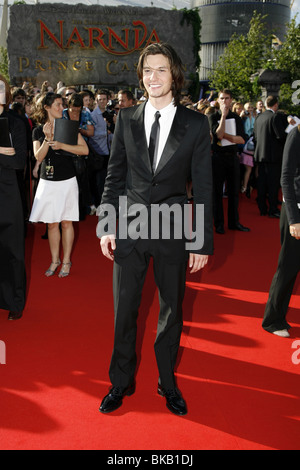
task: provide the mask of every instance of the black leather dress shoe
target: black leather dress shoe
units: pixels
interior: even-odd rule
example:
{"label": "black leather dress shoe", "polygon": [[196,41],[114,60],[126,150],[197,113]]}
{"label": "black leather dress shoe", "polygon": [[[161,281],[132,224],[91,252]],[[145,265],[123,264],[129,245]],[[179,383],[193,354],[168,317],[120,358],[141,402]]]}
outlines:
{"label": "black leather dress shoe", "polygon": [[233,226],[229,226],[229,229],[232,230],[236,230],[244,232],[250,232],[250,229],[246,227],[239,223],[238,223]]}
{"label": "black leather dress shoe", "polygon": [[8,320],[17,320],[21,318],[23,314],[23,312],[21,311],[10,311],[8,316]]}
{"label": "black leather dress shoe", "polygon": [[271,212],[269,213],[269,217],[272,218],[280,218],[280,211],[278,210],[279,211]]}
{"label": "black leather dress shoe", "polygon": [[122,401],[124,396],[131,396],[135,391],[135,384],[133,384],[127,388],[116,387],[112,387],[110,390],[109,394],[104,397],[100,406],[99,411],[103,413],[109,413],[114,411],[120,407],[122,405],[123,401]]}
{"label": "black leather dress shoe", "polygon": [[158,394],[166,398],[166,405],[169,410],[174,414],[182,416],[187,414],[187,407],[185,402],[182,396],[180,391],[177,388],[173,389],[164,390],[160,384],[158,384]]}
{"label": "black leather dress shoe", "polygon": [[217,226],[215,230],[217,232],[215,233],[221,234],[225,234],[225,232],[224,227],[220,225],[221,226]]}

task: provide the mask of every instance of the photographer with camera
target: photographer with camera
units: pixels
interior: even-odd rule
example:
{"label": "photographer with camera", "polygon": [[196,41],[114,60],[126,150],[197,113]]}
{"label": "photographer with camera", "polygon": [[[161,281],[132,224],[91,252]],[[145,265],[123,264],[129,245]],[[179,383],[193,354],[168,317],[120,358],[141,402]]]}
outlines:
{"label": "photographer with camera", "polygon": [[105,119],[107,123],[107,127],[110,134],[113,134],[114,132],[117,115],[117,114],[114,108],[115,106],[115,102],[113,99],[107,106],[105,111],[102,114],[103,118]]}
{"label": "photographer with camera", "polygon": [[96,100],[97,106],[91,115],[94,122],[94,136],[89,139],[89,144],[92,151],[94,163],[93,173],[91,179],[93,183],[91,188],[95,199],[94,203],[97,208],[100,203],[105,181],[110,151],[110,147],[113,134],[112,132],[111,125],[114,124],[114,113],[108,110],[107,107],[109,99],[109,90],[101,89],[96,92]]}

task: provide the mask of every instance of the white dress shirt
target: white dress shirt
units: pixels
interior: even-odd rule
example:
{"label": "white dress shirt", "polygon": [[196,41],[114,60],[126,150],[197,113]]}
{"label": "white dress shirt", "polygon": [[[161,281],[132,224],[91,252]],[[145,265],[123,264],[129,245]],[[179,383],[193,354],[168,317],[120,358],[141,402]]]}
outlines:
{"label": "white dress shirt", "polygon": [[170,104],[164,108],[159,110],[153,107],[149,100],[145,107],[144,124],[148,148],[149,146],[150,137],[152,125],[155,119],[155,114],[158,110],[161,115],[159,122],[160,126],[159,143],[158,149],[155,170],[157,167],[161,157],[169,135],[170,131],[176,112],[177,108],[174,103],[173,99]]}

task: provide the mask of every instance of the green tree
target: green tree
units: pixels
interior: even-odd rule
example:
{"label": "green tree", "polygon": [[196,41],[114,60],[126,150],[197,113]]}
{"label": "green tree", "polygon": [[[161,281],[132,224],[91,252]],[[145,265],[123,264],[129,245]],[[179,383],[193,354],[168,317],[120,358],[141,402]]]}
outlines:
{"label": "green tree", "polygon": [[9,82],[8,64],[8,56],[7,49],[0,47],[0,74],[2,74]]}
{"label": "green tree", "polygon": [[290,76],[290,82],[286,83],[281,86],[280,94],[281,106],[292,113],[299,113],[299,106],[295,106],[295,100],[292,96],[295,94],[296,88],[299,89],[299,85],[294,83],[300,79],[300,24],[297,25],[296,18],[295,16],[287,26],[287,29],[284,41],[282,45],[279,49],[274,51],[274,58],[271,67],[283,71],[289,72]]}
{"label": "green tree", "polygon": [[182,12],[182,19],[180,24],[182,25],[186,22],[188,25],[192,25],[193,31],[194,44],[193,51],[195,59],[195,70],[190,73],[189,77],[190,83],[189,89],[189,93],[195,101],[199,95],[199,90],[200,86],[199,81],[199,75],[200,57],[199,53],[201,49],[201,19],[199,13],[199,9],[197,8],[189,9],[185,8],[181,10]]}
{"label": "green tree", "polygon": [[240,35],[234,34],[224,51],[223,55],[218,60],[210,77],[210,86],[219,91],[224,88],[228,88],[233,91],[234,98],[246,101],[255,99],[259,96],[260,91],[256,81],[252,82],[250,80],[251,75],[264,66],[264,65],[271,57],[272,33],[267,31],[265,20],[266,15],[263,16],[255,11],[250,22],[250,27],[247,35]]}

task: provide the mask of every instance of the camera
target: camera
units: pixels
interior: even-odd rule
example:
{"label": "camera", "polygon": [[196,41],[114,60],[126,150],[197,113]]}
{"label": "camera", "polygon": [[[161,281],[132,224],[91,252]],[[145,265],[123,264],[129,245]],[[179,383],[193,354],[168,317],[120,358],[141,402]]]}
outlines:
{"label": "camera", "polygon": [[112,123],[113,125],[113,120],[115,115],[116,115],[115,111],[107,109],[102,113],[103,118],[107,121],[107,123],[111,125]]}
{"label": "camera", "polygon": [[116,112],[107,108],[106,109],[102,114],[103,118],[105,119],[107,123],[107,127],[110,132],[113,133],[115,128],[114,117],[116,114]]}

